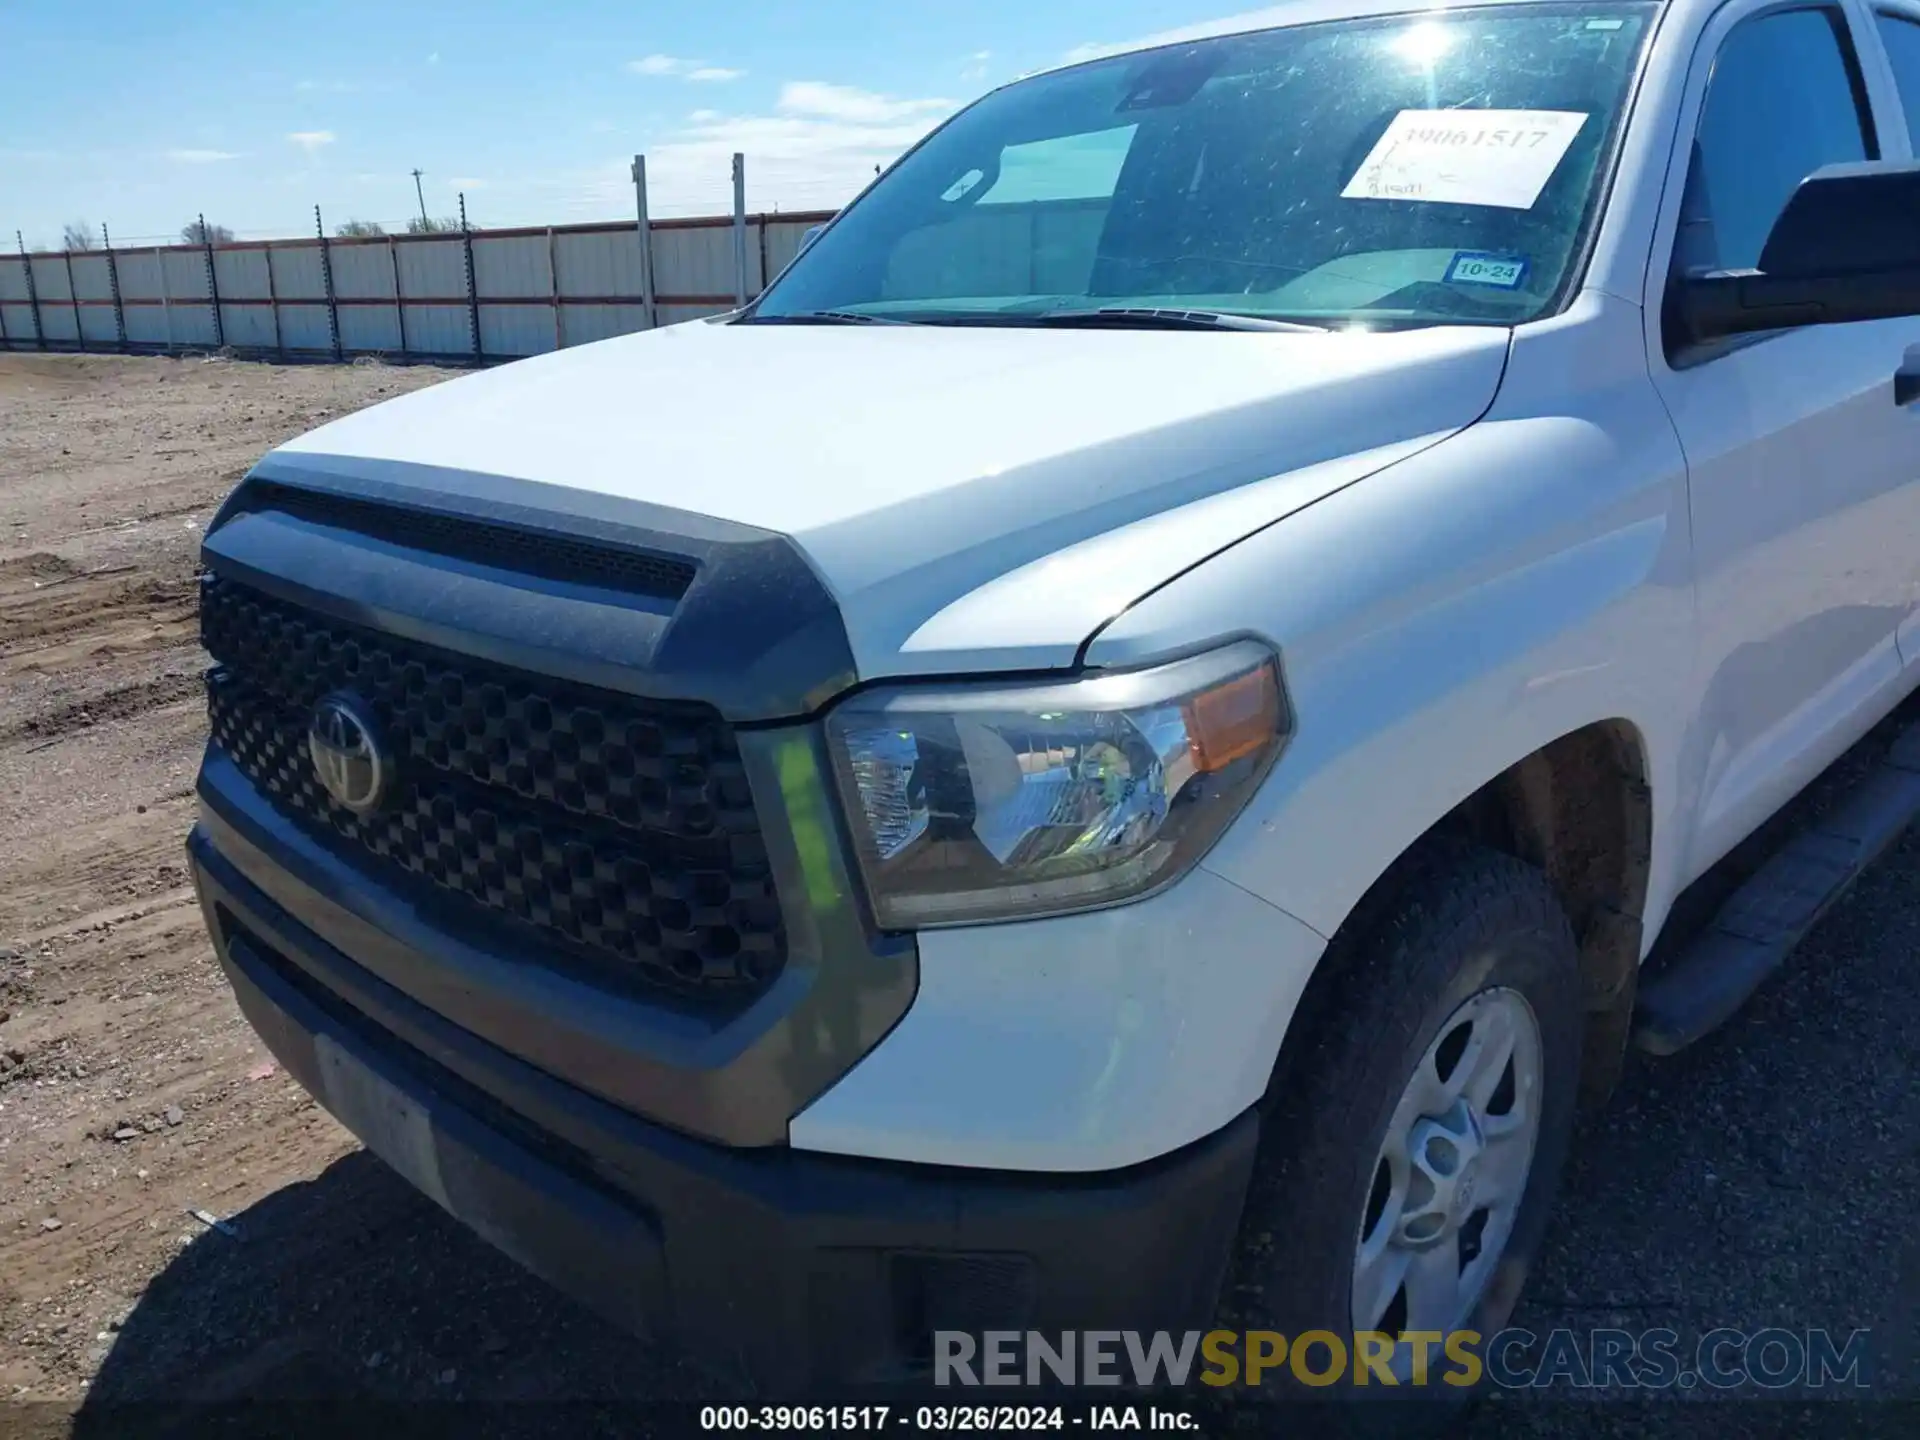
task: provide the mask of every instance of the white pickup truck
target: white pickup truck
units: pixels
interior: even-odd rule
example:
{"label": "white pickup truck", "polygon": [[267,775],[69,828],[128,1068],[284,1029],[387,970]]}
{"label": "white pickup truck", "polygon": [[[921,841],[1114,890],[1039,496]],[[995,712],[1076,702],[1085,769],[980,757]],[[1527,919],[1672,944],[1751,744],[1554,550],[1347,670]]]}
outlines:
{"label": "white pickup truck", "polygon": [[743,311],[493,369],[333,422],[267,455],[208,528],[203,608],[212,725],[191,852],[210,930],[245,1012],[289,1070],[395,1168],[492,1242],[600,1309],[784,1389],[919,1374],[938,1331],[1205,1328],[1236,1255],[1262,1324],[1285,1333],[1496,1330],[1545,1229],[1579,1098],[1604,1099],[1630,1040],[1669,1052],[1722,1022],[1920,803],[1920,747],[1903,741],[1854,796],[1784,850],[1672,967],[1638,976],[1676,896],[1892,709],[1920,673],[1920,9],[1910,0],[1535,0],[1375,14],[1367,0],[1312,1],[1017,81],[967,107],[891,167]]}

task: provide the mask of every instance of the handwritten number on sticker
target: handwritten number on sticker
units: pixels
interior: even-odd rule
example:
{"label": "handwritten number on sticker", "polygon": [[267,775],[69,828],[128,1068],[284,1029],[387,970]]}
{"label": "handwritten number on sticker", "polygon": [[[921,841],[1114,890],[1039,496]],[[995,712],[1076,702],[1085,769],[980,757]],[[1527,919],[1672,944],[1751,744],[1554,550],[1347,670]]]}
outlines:
{"label": "handwritten number on sticker", "polygon": [[1344,197],[1530,209],[1590,117],[1582,111],[1478,110],[1405,110],[1398,112],[1342,190]]}

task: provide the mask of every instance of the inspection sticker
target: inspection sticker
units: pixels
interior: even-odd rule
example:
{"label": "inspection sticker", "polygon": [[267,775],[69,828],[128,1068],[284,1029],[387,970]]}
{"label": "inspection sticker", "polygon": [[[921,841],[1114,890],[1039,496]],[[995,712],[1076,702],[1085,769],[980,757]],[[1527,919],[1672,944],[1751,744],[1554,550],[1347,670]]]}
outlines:
{"label": "inspection sticker", "polygon": [[1530,209],[1589,116],[1583,112],[1478,109],[1472,110],[1404,110],[1398,113],[1341,193],[1343,197],[1479,205],[1522,210]]}
{"label": "inspection sticker", "polygon": [[1518,289],[1524,280],[1528,269],[1526,258],[1479,252],[1456,252],[1443,277],[1444,282],[1482,285],[1511,290]]}

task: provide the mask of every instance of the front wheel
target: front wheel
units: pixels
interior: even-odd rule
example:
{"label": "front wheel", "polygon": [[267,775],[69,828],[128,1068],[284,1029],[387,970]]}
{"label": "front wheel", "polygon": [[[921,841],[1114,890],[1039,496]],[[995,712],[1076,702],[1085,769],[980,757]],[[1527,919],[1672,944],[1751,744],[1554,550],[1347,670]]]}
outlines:
{"label": "front wheel", "polygon": [[1276,1076],[1259,1166],[1247,1207],[1235,1293],[1245,1297],[1238,1328],[1276,1331],[1289,1341],[1314,1330],[1338,1336],[1349,1362],[1331,1381],[1333,1353],[1324,1348],[1267,1373],[1260,1385],[1269,1393],[1429,1400],[1438,1420],[1470,1394],[1464,1365],[1449,1360],[1444,1339],[1468,1330],[1488,1337],[1508,1321],[1543,1233],[1572,1132],[1579,1072],[1582,1019],[1576,949],[1567,918],[1544,875],[1512,857],[1466,843],[1435,839],[1414,852],[1329,949]]}

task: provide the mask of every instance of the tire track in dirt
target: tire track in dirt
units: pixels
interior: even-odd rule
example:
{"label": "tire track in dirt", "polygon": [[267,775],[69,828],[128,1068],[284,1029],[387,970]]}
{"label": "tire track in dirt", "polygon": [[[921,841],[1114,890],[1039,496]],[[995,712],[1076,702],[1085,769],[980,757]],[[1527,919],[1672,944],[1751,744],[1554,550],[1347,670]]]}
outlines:
{"label": "tire track in dirt", "polygon": [[190,642],[196,631],[196,581],[192,574],[157,577],[137,574],[111,574],[90,580],[85,576],[49,583],[36,592],[0,596],[0,674],[56,671],[89,659],[145,651]]}
{"label": "tire track in dirt", "polygon": [[77,566],[55,555],[44,552],[35,552],[28,555],[0,561],[0,595],[10,594],[17,590],[31,590],[48,581],[64,580],[80,572]]}
{"label": "tire track in dirt", "polygon": [[0,742],[63,736],[98,724],[132,719],[201,693],[204,682],[197,673],[167,673],[155,679],[113,686],[92,699],[73,702],[0,728]]}

